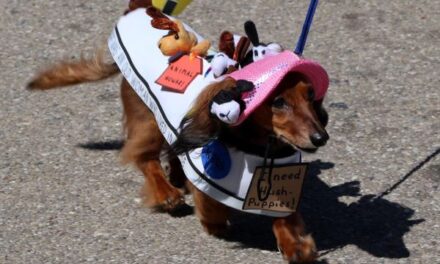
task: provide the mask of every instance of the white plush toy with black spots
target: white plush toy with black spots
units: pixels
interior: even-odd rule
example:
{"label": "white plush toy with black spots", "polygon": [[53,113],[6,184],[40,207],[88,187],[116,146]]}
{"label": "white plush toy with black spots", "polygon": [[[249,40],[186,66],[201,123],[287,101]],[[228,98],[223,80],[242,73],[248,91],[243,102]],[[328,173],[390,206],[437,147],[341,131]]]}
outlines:
{"label": "white plush toy with black spots", "polygon": [[228,55],[223,52],[217,52],[219,53],[215,54],[211,62],[211,66],[213,73],[214,77],[217,78],[227,73],[228,69],[232,67],[238,68],[238,62],[230,58],[229,57]]}
{"label": "white plush toy with black spots", "polygon": [[266,44],[260,42],[257,30],[254,22],[250,21],[245,22],[244,26],[247,37],[249,38],[253,46],[251,51],[246,55],[245,65],[249,64],[256,61],[260,60],[267,56],[275,55],[281,53],[283,50],[282,46],[277,43],[272,42],[266,45]]}
{"label": "white plush toy with black spots", "polygon": [[254,89],[254,83],[244,80],[237,80],[235,89],[226,91],[227,90],[222,90],[215,96],[211,102],[210,107],[210,112],[223,122],[230,125],[236,123],[239,118],[241,113],[245,110],[245,104],[241,97],[242,93],[249,91]]}

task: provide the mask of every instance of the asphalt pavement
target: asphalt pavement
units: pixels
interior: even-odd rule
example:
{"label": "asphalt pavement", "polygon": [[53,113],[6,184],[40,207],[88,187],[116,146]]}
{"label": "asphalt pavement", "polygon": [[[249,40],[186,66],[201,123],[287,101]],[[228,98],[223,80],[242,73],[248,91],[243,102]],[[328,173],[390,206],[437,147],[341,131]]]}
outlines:
{"label": "asphalt pavement", "polygon": [[[177,217],[152,212],[139,203],[138,192],[144,179],[136,169],[119,164],[118,152],[122,140],[121,107],[118,87],[121,77],[94,84],[89,84],[42,93],[25,91],[25,84],[39,69],[61,59],[70,59],[89,54],[97,47],[104,44],[115,23],[125,8],[126,1],[111,0],[41,1],[0,0],[0,66],[0,263],[283,263],[271,233],[270,218],[233,214],[231,236],[226,239],[213,238],[204,233],[194,214]],[[301,207],[308,230],[314,235],[320,254],[320,263],[440,263],[440,197],[439,193],[440,175],[440,91],[440,0],[398,0],[380,1],[322,0],[319,6],[303,56],[319,61],[329,73],[332,82],[324,104],[331,114],[328,129],[331,138],[327,145],[315,154],[304,156],[313,165],[306,179]],[[275,41],[290,49],[294,48],[308,5],[308,0],[285,1],[277,0],[231,1],[195,0],[179,17],[215,44],[221,31],[226,29],[243,34],[243,23],[250,18],[255,22],[263,42]]]}

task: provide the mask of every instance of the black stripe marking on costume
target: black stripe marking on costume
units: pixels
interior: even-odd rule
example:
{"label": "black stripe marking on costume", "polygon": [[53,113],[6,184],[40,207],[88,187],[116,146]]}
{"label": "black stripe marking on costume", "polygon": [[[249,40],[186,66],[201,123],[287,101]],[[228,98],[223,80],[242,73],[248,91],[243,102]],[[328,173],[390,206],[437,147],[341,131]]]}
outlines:
{"label": "black stripe marking on costume", "polygon": [[168,0],[165,5],[162,11],[164,11],[162,12],[168,15],[171,15],[177,5],[177,2],[176,1]]}
{"label": "black stripe marking on costume", "polygon": [[[118,41],[125,54],[130,65],[134,72],[143,83],[147,89],[151,98],[153,99],[158,107],[163,118],[171,130],[177,138],[178,134],[177,129],[173,127],[170,122],[167,118],[156,96],[152,92],[148,83],[141,75],[134,66],[134,64],[131,59],[123,43],[117,26],[116,25],[115,30]],[[243,201],[245,200],[228,190],[220,186],[212,181],[201,172],[198,169],[192,162],[188,152],[184,152],[190,165],[193,169],[199,176],[213,187],[226,194],[233,197],[238,200]]]}

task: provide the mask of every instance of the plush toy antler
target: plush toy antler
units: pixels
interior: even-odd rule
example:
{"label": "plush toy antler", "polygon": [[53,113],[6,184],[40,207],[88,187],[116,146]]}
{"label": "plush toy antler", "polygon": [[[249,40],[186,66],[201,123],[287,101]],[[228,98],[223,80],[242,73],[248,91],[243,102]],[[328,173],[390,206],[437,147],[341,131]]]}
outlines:
{"label": "plush toy antler", "polygon": [[152,0],[130,0],[129,3],[129,11],[132,11],[138,8],[147,8],[151,6],[152,6]]}
{"label": "plush toy antler", "polygon": [[184,26],[182,22],[176,19],[172,20],[168,17],[164,15],[161,11],[153,7],[149,7],[146,12],[152,18],[151,25],[155,28],[163,30],[169,30],[169,33],[163,37],[159,41],[158,46],[164,56],[174,56],[179,53],[189,54],[194,57],[198,56],[205,57],[210,46],[210,42],[208,40],[204,40],[198,43],[197,38],[194,33],[187,31]]}
{"label": "plush toy antler", "polygon": [[153,20],[151,20],[151,26],[157,29],[169,30],[175,33],[179,33],[179,28],[177,24],[171,20],[166,16],[159,10],[158,9],[153,7],[149,7],[146,11],[149,16],[153,18]]}
{"label": "plush toy antler", "polygon": [[260,60],[266,56],[270,55],[274,55],[279,53],[283,51],[283,49],[280,45],[276,43],[272,43],[266,44],[260,42],[257,30],[254,22],[250,21],[245,21],[244,27],[246,34],[252,43],[253,45],[252,51],[247,54],[244,65]]}
{"label": "plush toy antler", "polygon": [[147,8],[151,6],[152,6],[152,0],[129,0],[128,9],[125,10],[124,15],[130,13],[130,12],[135,10],[139,8]]}

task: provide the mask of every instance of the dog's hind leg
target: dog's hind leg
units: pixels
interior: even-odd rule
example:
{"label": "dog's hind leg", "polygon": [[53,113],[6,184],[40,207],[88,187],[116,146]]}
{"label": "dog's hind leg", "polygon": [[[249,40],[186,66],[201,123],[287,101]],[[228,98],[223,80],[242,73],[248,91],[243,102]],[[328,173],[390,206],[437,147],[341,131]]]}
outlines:
{"label": "dog's hind leg", "polygon": [[229,215],[229,209],[224,205],[208,196],[199,190],[188,182],[190,188],[193,194],[196,209],[196,213],[204,229],[208,234],[216,236],[222,236],[226,235],[228,224],[227,226],[227,222]]}
{"label": "dog's hind leg", "polygon": [[122,157],[124,162],[133,162],[142,172],[145,178],[145,182],[141,192],[143,200],[147,205],[154,208],[171,212],[184,202],[184,198],[181,192],[169,183],[160,162],[160,153],[165,140],[160,131],[153,115],[149,109],[144,104],[125,79],[124,79],[121,86],[121,95],[123,103],[125,118],[125,127],[127,138],[122,153]]}
{"label": "dog's hind leg", "polygon": [[311,262],[315,261],[317,257],[316,247],[313,239],[310,235],[306,235],[304,223],[301,216],[298,212],[296,212],[286,217],[280,218],[275,218],[273,222],[273,231],[277,241],[278,247],[286,260],[290,262],[298,263]]}

